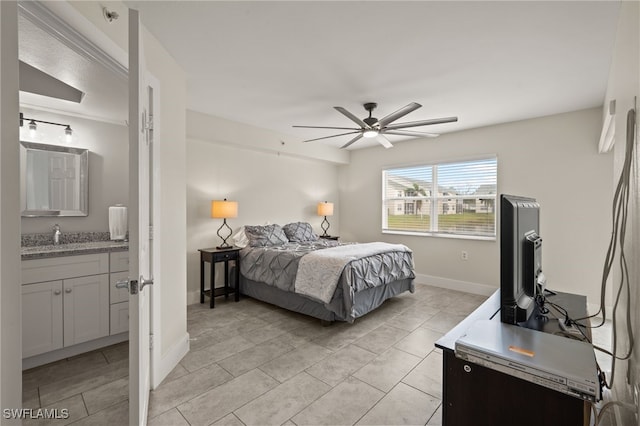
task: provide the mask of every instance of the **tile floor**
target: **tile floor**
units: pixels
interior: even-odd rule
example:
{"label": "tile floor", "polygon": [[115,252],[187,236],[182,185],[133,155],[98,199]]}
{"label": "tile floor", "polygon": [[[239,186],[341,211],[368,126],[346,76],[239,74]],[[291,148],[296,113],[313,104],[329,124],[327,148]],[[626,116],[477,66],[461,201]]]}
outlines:
{"label": "tile floor", "polygon": [[[319,320],[291,312],[245,297],[239,303],[217,299],[215,310],[199,304],[188,306],[188,329],[191,339],[191,350],[150,397],[149,425],[354,424],[440,424],[441,372],[442,355],[433,345],[436,340],[485,300],[484,297],[418,284],[415,294],[405,294],[387,301],[382,307],[351,324],[339,323],[323,327]],[[68,408],[71,417],[51,424],[126,424],[128,405],[128,345],[124,343],[25,371],[23,375],[23,399],[25,408]],[[42,420],[23,424],[46,424]]]}
{"label": "tile floor", "polygon": [[[387,301],[382,307],[351,324],[337,323],[324,328],[318,320],[245,297],[239,303],[217,299],[215,309],[209,310],[207,304],[189,306],[187,312],[188,329],[191,339],[191,350],[157,389],[150,394],[149,425],[179,425],[330,424],[387,425],[392,424],[441,425],[441,408],[442,353],[432,344],[486,299],[481,296],[417,284],[416,293],[402,295]],[[123,425],[128,422],[128,345],[124,343],[26,371],[23,375],[23,399],[25,408],[68,408],[70,419],[51,424]],[[40,421],[23,424],[46,424]]]}

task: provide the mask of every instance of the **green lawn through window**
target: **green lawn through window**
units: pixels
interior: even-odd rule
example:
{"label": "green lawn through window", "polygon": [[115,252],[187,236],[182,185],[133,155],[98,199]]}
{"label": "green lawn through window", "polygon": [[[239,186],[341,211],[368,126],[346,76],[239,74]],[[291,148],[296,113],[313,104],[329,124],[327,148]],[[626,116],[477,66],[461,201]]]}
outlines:
{"label": "green lawn through window", "polygon": [[[453,231],[471,234],[485,234],[494,235],[495,221],[495,213],[478,213],[466,212],[462,214],[450,214],[438,215],[438,221],[440,232],[453,232]],[[430,215],[389,215],[387,221],[387,229],[392,230],[421,231],[422,232],[430,231]]]}

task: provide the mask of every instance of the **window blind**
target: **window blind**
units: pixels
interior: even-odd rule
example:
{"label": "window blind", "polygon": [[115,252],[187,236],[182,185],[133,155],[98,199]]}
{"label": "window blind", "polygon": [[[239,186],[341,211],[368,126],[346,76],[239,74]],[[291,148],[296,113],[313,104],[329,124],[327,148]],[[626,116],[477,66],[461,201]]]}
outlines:
{"label": "window blind", "polygon": [[497,158],[470,161],[443,163],[383,170],[382,195],[383,216],[382,232],[415,233],[428,235],[441,234],[465,236],[496,237],[495,212],[497,185]]}

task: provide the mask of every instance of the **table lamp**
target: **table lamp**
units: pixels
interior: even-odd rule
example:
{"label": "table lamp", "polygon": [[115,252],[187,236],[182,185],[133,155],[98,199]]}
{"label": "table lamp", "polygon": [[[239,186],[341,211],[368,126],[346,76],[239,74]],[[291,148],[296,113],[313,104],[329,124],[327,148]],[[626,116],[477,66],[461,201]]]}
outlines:
{"label": "table lamp", "polygon": [[[226,218],[233,218],[237,217],[238,211],[238,204],[234,201],[229,201],[225,198],[224,200],[215,200],[211,201],[211,218],[223,218],[223,223],[216,233],[223,241],[221,245],[216,247],[218,249],[228,249],[233,247],[226,242],[232,233],[232,230],[226,222]],[[225,226],[229,233],[224,237],[221,232]]]}
{"label": "table lamp", "polygon": [[326,201],[318,203],[317,208],[317,216],[324,216],[324,220],[322,221],[321,226],[324,232],[322,235],[324,237],[328,237],[327,230],[329,229],[330,225],[327,219],[327,216],[332,216],[333,214],[334,207],[333,203],[330,203]]}

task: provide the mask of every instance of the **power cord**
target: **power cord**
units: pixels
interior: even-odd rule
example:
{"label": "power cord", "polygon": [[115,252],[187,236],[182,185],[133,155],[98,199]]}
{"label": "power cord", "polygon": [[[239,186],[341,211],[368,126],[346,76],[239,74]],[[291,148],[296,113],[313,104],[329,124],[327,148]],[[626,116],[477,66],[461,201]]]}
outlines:
{"label": "power cord", "polygon": [[594,415],[595,421],[595,426],[599,426],[602,420],[604,415],[607,410],[614,406],[619,406],[623,408],[628,410],[633,413],[636,413],[636,409],[632,404],[619,401],[610,401],[601,406],[598,413],[597,410],[596,404],[592,403],[591,404],[592,411]]}
{"label": "power cord", "polygon": [[[621,275],[613,307],[612,322],[613,348],[611,352],[596,348],[612,356],[614,360],[611,370],[609,382],[606,387],[610,389],[614,379],[616,360],[626,360],[630,358],[634,348],[634,338],[631,317],[631,310],[630,275],[625,250],[625,244],[630,192],[630,179],[632,170],[633,152],[635,141],[635,126],[636,122],[635,109],[630,109],[627,115],[627,129],[624,162],[619,180],[615,191],[612,209],[613,229],[605,260],[601,282],[600,306],[597,313],[577,320],[593,319],[602,313],[601,323],[590,327],[595,329],[605,324],[607,318],[605,299],[607,283],[613,267],[618,247],[620,251],[619,258],[619,263]],[[626,354],[618,357],[617,338],[617,311],[622,293],[626,288],[626,328],[629,344]]]}

